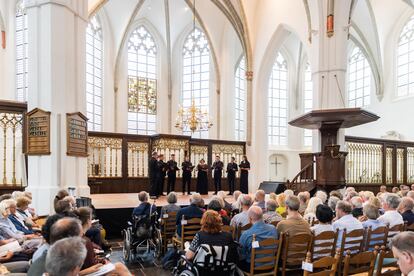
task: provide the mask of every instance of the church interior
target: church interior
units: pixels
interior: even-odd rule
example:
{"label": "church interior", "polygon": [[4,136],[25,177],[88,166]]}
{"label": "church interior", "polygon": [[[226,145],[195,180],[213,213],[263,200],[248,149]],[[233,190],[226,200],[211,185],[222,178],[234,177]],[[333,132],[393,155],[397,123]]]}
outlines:
{"label": "church interior", "polygon": [[[323,270],[331,275],[414,275],[414,127],[414,39],[414,0],[0,0],[0,231],[0,270],[16,275],[204,275],[213,272],[222,275],[308,275]],[[207,252],[203,243],[220,250],[221,261]],[[315,246],[324,241],[325,249]]]}

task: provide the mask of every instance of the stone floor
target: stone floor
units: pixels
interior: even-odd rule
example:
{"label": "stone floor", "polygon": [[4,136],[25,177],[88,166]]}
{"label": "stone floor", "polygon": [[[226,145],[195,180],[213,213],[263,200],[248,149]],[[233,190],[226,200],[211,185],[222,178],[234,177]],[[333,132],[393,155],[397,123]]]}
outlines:
{"label": "stone floor", "polygon": [[[171,272],[163,269],[160,264],[161,263],[157,260],[150,263],[144,263],[139,261],[132,263],[126,263],[126,264],[130,271],[133,275],[154,276],[164,276],[171,275]],[[125,263],[122,259],[122,240],[113,240],[109,242],[112,246],[112,253],[110,257],[111,262],[120,262]]]}

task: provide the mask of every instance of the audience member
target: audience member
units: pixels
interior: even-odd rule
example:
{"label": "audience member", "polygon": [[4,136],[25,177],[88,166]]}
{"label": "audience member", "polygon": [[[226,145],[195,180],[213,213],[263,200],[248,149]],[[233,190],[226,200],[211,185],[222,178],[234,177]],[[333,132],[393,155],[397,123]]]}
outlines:
{"label": "audience member", "polygon": [[222,209],[222,206],[219,200],[217,199],[212,199],[208,205],[207,208],[209,210],[213,210],[217,212],[220,216],[224,225],[229,225],[230,223],[230,219],[225,210]]}
{"label": "audience member", "polygon": [[56,213],[67,217],[76,217],[76,216],[73,212],[74,210],[70,202],[71,201],[64,200],[60,200],[54,205],[55,211]]}
{"label": "audience member", "polygon": [[255,206],[259,206],[262,210],[265,210],[266,206],[265,205],[265,191],[260,189],[256,191],[255,198]]}
{"label": "audience member", "polygon": [[215,246],[233,246],[234,242],[231,233],[221,231],[222,225],[222,219],[220,215],[216,211],[212,210],[207,210],[203,215],[201,221],[201,231],[197,232],[192,241],[190,245],[189,249],[186,253],[186,258],[190,260],[194,257],[195,253],[200,246],[200,245],[205,244]]}
{"label": "audience member", "polygon": [[389,225],[389,227],[392,227],[399,224],[404,224],[403,219],[401,215],[397,210],[401,200],[400,197],[394,194],[387,194],[383,203],[383,209],[386,212],[377,219],[385,224]]}
{"label": "audience member", "polygon": [[177,205],[177,195],[176,193],[172,191],[167,196],[167,200],[168,204],[162,207],[161,210],[160,217],[163,218],[164,214],[172,212],[176,212],[176,213],[181,209],[179,205]]}
{"label": "audience member", "polygon": [[147,216],[156,212],[156,206],[148,202],[149,198],[148,192],[142,191],[138,194],[138,198],[140,202],[140,204],[136,207],[135,207],[132,213],[132,216]]}
{"label": "audience member", "polygon": [[257,235],[256,236],[256,241],[261,241],[268,238],[278,239],[278,233],[276,229],[273,225],[264,223],[263,218],[263,213],[262,209],[258,206],[252,206],[248,211],[248,216],[252,224],[252,227],[244,231],[240,237],[239,241],[241,248],[241,257],[240,268],[245,271],[249,271],[250,267],[252,244],[253,234]]}
{"label": "audience member", "polygon": [[16,213],[17,218],[22,221],[29,227],[38,229],[39,227],[35,222],[33,218],[28,215],[27,212],[29,210],[29,206],[31,202],[31,199],[25,196],[24,197],[20,197],[16,199],[17,212]]}
{"label": "audience member", "polygon": [[286,195],[283,193],[277,195],[276,201],[278,205],[277,210],[276,208],[277,213],[283,217],[287,216],[286,215],[286,207],[285,203],[286,199]]}
{"label": "audience member", "polygon": [[10,213],[8,217],[18,231],[23,232],[25,235],[34,234],[34,231],[30,229],[25,225],[25,221],[19,218],[16,214],[17,214],[17,210],[16,201],[12,199],[8,199],[10,200],[4,201],[8,203],[8,206]]}
{"label": "audience member", "polygon": [[304,214],[308,204],[310,197],[310,196],[309,192],[305,191],[306,192],[300,192],[298,195],[298,197],[300,201],[300,205],[299,212],[300,214]]}
{"label": "audience member", "polygon": [[294,191],[290,189],[286,189],[283,193],[285,194],[286,198],[291,195],[294,195]]}
{"label": "audience member", "polygon": [[[325,205],[321,204],[317,206],[316,211],[316,217],[319,222],[319,223],[311,227],[311,230],[315,236],[316,236],[324,232],[332,232],[334,231],[331,223],[334,217],[334,214],[330,207],[329,207]],[[313,258],[318,258],[326,256],[330,256],[330,253],[322,254],[324,253],[321,254],[315,254],[314,253]],[[319,240],[321,241],[316,241],[316,244],[320,244],[329,242],[333,243],[333,240]],[[328,249],[330,248],[322,247],[317,247],[316,245],[315,250],[321,251],[320,250]]]}
{"label": "audience member", "polygon": [[[379,212],[379,208],[371,204],[367,203],[365,203],[363,209],[363,217],[360,218],[360,221],[362,218],[367,219],[361,223],[365,229],[371,228],[371,230],[375,230],[379,227],[383,227],[386,226],[385,224],[379,221],[378,222]],[[369,244],[370,246],[370,250],[374,248],[377,244],[382,243],[379,241],[374,241]],[[380,234],[375,234],[371,237],[373,238],[377,238],[382,235]]]}
{"label": "audience member", "polygon": [[399,189],[398,187],[393,187],[391,191],[393,192],[391,193],[398,194],[400,190]]}
{"label": "audience member", "polygon": [[337,247],[340,247],[342,242],[342,238],[344,229],[346,229],[347,233],[357,229],[363,229],[362,223],[355,218],[351,213],[352,213],[352,205],[348,202],[342,200],[337,203],[336,210],[336,218],[337,220],[333,223],[333,227],[334,231],[339,230],[339,232],[337,242]]}
{"label": "audience member", "polygon": [[328,205],[331,209],[333,212],[335,217],[335,211],[337,203],[340,201],[340,198],[333,196],[329,198],[328,201]]}
{"label": "audience member", "polygon": [[314,197],[319,198],[320,198],[323,204],[325,204],[327,201],[328,197],[326,192],[321,190],[320,190],[318,191],[317,191]]}
{"label": "audience member", "polygon": [[241,207],[241,212],[233,217],[230,223],[230,225],[234,227],[239,226],[244,226],[250,223],[248,212],[249,208],[253,205],[253,201],[250,195],[241,195],[241,203],[240,201]]}
{"label": "audience member", "polygon": [[403,197],[399,205],[398,210],[401,215],[403,219],[403,221],[407,222],[407,225],[410,225],[414,223],[414,215],[413,211],[414,207],[414,200],[408,197]]}
{"label": "audience member", "polygon": [[363,214],[363,200],[360,196],[356,196],[352,198],[351,198],[350,202],[352,205],[352,215],[356,218],[358,218],[362,216]]}
{"label": "audience member", "polygon": [[295,196],[289,196],[286,200],[285,204],[287,208],[287,218],[279,222],[277,226],[278,233],[287,233],[291,236],[304,233],[309,234],[311,233],[309,224],[305,221],[298,211],[300,206],[300,200]]}
{"label": "audience member", "polygon": [[182,208],[178,211],[176,219],[177,231],[177,235],[181,237],[181,222],[184,215],[184,219],[201,218],[203,214],[203,210],[199,207],[202,200],[201,195],[198,193],[192,193],[190,197],[190,204],[188,207]]}
{"label": "audience member", "polygon": [[60,189],[54,199],[54,202],[55,212],[58,213],[57,209],[56,211],[56,206],[58,202],[67,196],[69,196],[69,194],[67,190],[63,189],[61,191]]}
{"label": "audience member", "polygon": [[239,206],[237,204],[239,198],[241,194],[242,193],[238,190],[236,190],[236,192],[235,190],[233,194],[234,202],[232,204],[232,211],[238,210],[239,208]]}
{"label": "audience member", "polygon": [[232,205],[228,202],[226,200],[227,193],[224,192],[224,191],[220,191],[217,193],[217,197],[220,198],[220,199],[223,203],[224,204],[222,208],[224,210],[228,213],[226,214],[230,214],[232,209]]}
{"label": "audience member", "polygon": [[276,193],[273,192],[269,194],[269,199],[275,200],[277,203],[277,197]]}
{"label": "audience member", "polygon": [[387,187],[385,185],[381,185],[380,187],[380,191],[378,192],[383,193],[387,193]]}
{"label": "audience member", "polygon": [[329,193],[329,198],[334,197],[336,197],[340,199],[341,201],[343,197],[343,196],[341,192],[338,190],[334,190]]}
{"label": "audience member", "polygon": [[321,199],[317,197],[312,197],[309,201],[308,205],[305,211],[304,216],[303,218],[308,221],[314,221],[316,218],[316,208],[323,203]]}
{"label": "audience member", "polygon": [[282,220],[283,218],[276,212],[277,204],[275,200],[269,199],[266,203],[266,211],[263,215],[263,218],[266,224],[267,223],[278,222]]}
{"label": "audience member", "polygon": [[52,225],[57,221],[62,218],[63,218],[63,216],[58,214],[55,214],[48,217],[45,223],[42,227],[41,231],[44,241],[42,245],[35,251],[32,258],[32,262],[35,262],[38,258],[42,256],[43,253],[47,251],[50,247],[50,234]]}
{"label": "audience member", "polygon": [[391,242],[391,246],[394,257],[396,258],[401,272],[404,275],[410,276],[414,275],[414,232],[403,232],[398,234],[392,238]]}

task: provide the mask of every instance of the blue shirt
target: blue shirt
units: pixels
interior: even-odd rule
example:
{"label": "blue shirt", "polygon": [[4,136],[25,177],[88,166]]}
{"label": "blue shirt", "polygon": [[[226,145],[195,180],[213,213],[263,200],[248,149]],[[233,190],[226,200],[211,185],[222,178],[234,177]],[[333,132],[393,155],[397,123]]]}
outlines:
{"label": "blue shirt", "polygon": [[203,214],[203,213],[202,209],[201,209],[195,205],[193,205],[193,204],[189,206],[181,209],[178,212],[176,218],[177,232],[178,236],[181,236],[181,223],[183,214],[185,219],[197,218],[201,218]]}
{"label": "blue shirt", "polygon": [[[253,234],[257,235],[256,236],[256,241],[261,241],[268,238],[272,238],[276,239],[278,238],[278,234],[276,229],[273,225],[264,223],[263,221],[259,221],[254,223],[250,229],[244,231],[241,236],[239,240],[241,247],[241,255],[242,259],[248,263],[250,263],[252,244]],[[264,265],[266,264],[261,264]]]}
{"label": "blue shirt", "polygon": [[151,209],[151,213],[157,212],[156,211],[156,206],[151,204],[147,202],[144,202],[139,205],[140,206],[135,207],[133,211],[132,216],[138,216],[149,215]]}
{"label": "blue shirt", "polygon": [[[362,222],[362,224],[364,228],[368,228],[371,227],[371,230],[376,230],[377,228],[386,226],[385,224],[377,220],[372,219],[368,219],[367,221]],[[381,244],[381,241],[371,241],[369,245],[370,245],[369,250],[373,250],[374,249],[376,245]],[[384,234],[384,233],[382,234],[375,234],[370,237],[373,238],[378,238],[382,236],[383,238]]]}

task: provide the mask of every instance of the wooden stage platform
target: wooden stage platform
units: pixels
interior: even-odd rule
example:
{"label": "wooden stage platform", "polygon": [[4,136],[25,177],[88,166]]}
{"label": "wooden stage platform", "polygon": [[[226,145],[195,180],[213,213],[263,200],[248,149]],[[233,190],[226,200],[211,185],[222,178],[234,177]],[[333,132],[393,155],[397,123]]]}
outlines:
{"label": "wooden stage platform", "polygon": [[[138,197],[138,193],[117,193],[115,194],[94,194],[90,195],[91,200],[92,198],[92,203],[96,209],[109,209],[132,208],[138,206],[139,202]],[[181,206],[189,205],[190,195],[183,195],[179,192],[177,192],[177,204]],[[162,196],[155,200],[155,205],[158,207],[161,207],[168,204],[167,201],[167,196]],[[207,195],[201,195],[206,205],[209,204],[214,192],[211,192]],[[234,196],[227,196],[226,201],[230,203],[234,202]],[[154,202],[151,198],[149,202]]]}

